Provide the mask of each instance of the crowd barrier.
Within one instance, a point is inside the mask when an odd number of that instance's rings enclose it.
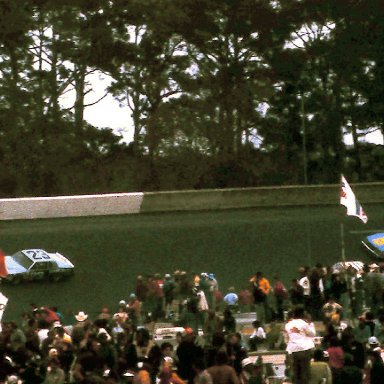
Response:
[[[67,217],[134,214],[141,213],[181,211],[234,209],[279,206],[333,205],[339,204],[340,185],[312,185],[310,186],[294,186],[224,189],[134,193],[47,197],[0,199],[0,220],[34,219]],[[366,183],[351,185],[354,191],[362,205],[384,202],[384,183]]]

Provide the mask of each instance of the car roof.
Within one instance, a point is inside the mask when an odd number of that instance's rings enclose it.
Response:
[[[332,270],[335,271],[341,271],[345,270],[346,271],[350,266],[358,272],[362,271],[364,266],[364,263],[361,261],[340,261],[332,266]]]
[[[48,262],[52,260],[48,253],[45,251],[41,249],[26,249],[21,251],[25,256],[33,262]],[[43,254],[48,257],[46,258],[39,258],[37,259],[33,257],[33,253]]]

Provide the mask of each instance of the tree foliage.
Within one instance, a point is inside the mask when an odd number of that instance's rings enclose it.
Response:
[[[384,8],[379,0],[323,0],[113,0],[71,0],[60,2],[52,0],[0,1],[0,161],[3,171],[0,176],[0,191],[3,196],[47,195],[117,191],[257,186],[263,185],[337,182],[340,172],[349,173],[351,180],[370,181],[383,179],[383,146],[366,143],[363,138],[370,132],[384,133],[384,64],[382,53],[384,46]],[[127,145],[110,128],[98,129],[84,121],[85,97],[92,87],[88,76],[101,72],[112,80],[104,96],[110,94],[131,113],[133,141]],[[62,100],[67,95],[72,95],[73,105],[64,107]],[[345,145],[346,134],[351,137],[352,145]]]

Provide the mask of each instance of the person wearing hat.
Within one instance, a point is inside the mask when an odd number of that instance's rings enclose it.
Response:
[[[246,358],[245,358],[241,361],[241,365],[242,369],[239,375],[239,379],[241,384],[248,384],[254,371],[254,364],[252,360],[248,357]]]
[[[71,336],[72,338],[72,342],[75,348],[79,347],[82,340],[84,339],[86,332],[89,328],[91,324],[88,320],[88,315],[83,311],[79,311],[79,313],[75,315],[75,318],[77,322],[73,327]]]
[[[365,383],[375,383],[379,384],[384,381],[372,381],[372,373],[374,365],[376,370],[380,370],[379,365],[383,364],[381,356],[381,350],[380,345],[378,340],[376,336],[371,336],[368,340],[366,355],[367,356],[366,361],[364,368]],[[380,379],[384,380],[384,374]]]
[[[83,323],[88,319],[88,315],[83,311],[79,311],[79,313],[75,315],[75,318],[78,323]]]

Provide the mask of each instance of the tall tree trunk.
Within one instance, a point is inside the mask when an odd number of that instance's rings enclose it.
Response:
[[[86,64],[82,63],[77,65],[75,76],[75,91],[76,95],[75,100],[74,110],[75,126],[77,133],[83,132],[84,116],[84,106],[85,86]]]

